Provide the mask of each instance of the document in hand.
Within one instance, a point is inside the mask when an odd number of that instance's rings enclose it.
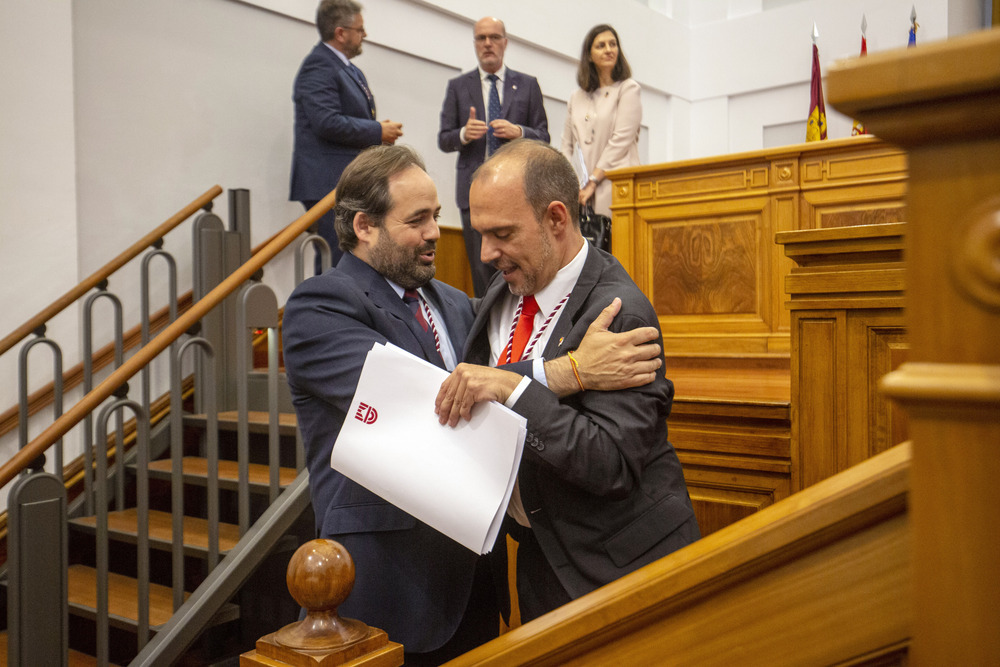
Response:
[[[376,344],[368,353],[352,403],[331,455],[331,466],[349,478],[476,553],[489,553],[497,536],[514,485],[526,432],[526,420],[496,401],[475,406],[471,421],[462,420],[455,428],[439,424],[434,409],[435,398],[447,372],[395,346]]]

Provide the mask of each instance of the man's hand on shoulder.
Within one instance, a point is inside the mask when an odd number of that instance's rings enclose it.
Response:
[[[659,358],[660,346],[653,342],[659,337],[659,331],[654,327],[643,327],[620,333],[610,332],[608,328],[621,308],[621,300],[617,297],[598,316],[590,325],[578,348],[572,352],[573,360],[564,355],[545,363],[545,372],[549,389],[561,397],[573,394],[583,390],[614,391],[642,386],[653,381],[662,363]]]

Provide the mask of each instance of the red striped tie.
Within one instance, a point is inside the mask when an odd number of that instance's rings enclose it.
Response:
[[[533,322],[535,315],[539,312],[539,307],[533,295],[523,296],[522,310],[515,329],[513,337],[511,355],[511,362],[515,362],[520,361],[525,348],[530,340],[533,329]],[[505,358],[506,354],[501,356]]]

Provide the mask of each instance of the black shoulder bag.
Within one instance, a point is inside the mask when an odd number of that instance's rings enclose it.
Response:
[[[602,214],[597,214],[590,205],[581,205],[580,214],[580,226],[582,235],[597,248],[610,252],[611,234],[611,221],[609,217]]]

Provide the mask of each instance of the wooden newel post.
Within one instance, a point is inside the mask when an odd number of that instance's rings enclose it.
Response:
[[[340,543],[326,539],[315,539],[301,546],[293,555],[289,563],[286,580],[290,594],[308,612],[305,619],[288,625],[258,640],[255,650],[242,655],[239,663],[245,667],[259,665],[275,666],[324,667],[345,665],[371,667],[397,667],[403,664],[403,646],[390,641],[385,632],[354,619],[341,618],[336,611],[350,593],[354,583],[355,569],[351,556]]]

